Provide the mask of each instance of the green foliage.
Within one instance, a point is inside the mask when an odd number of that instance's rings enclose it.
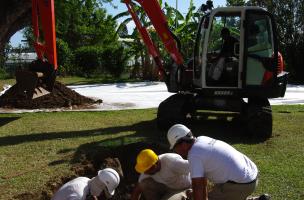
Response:
[[[102,53],[103,61],[102,59],[102,64],[107,70],[110,74],[117,78],[119,78],[123,71],[124,71],[126,64],[127,66],[127,61],[129,57],[124,50],[124,47],[122,46],[118,46],[120,47],[109,48],[103,51],[105,52]]]
[[[72,50],[83,46],[102,45],[111,45],[111,43],[117,42],[117,38],[115,37],[115,33],[116,23],[112,16],[106,14],[106,10],[100,6],[96,0],[87,0],[83,2],[82,0],[65,0],[61,1],[56,1],[56,24],[57,36],[67,42]]]
[[[79,67],[80,71],[78,75],[82,75],[87,77],[91,77],[96,70],[102,66],[101,63],[103,50],[102,47],[98,46],[83,46],[85,47],[81,47],[75,50],[74,55],[74,63]]]
[[[111,15],[107,14],[105,9],[100,6],[100,1],[92,0],[81,1],[81,0],[65,0],[61,1],[56,1],[57,37],[61,38],[66,44],[62,43],[62,51],[69,57],[62,56],[66,58],[64,66],[68,74],[77,74],[91,77],[99,73],[104,73],[108,65],[103,66],[103,62],[112,57],[103,57],[103,51],[112,51],[112,47],[119,44],[115,30],[116,26],[116,22]],[[69,60],[69,58],[73,54],[75,59],[72,59],[73,68],[67,68]],[[72,52],[68,51],[72,48]],[[124,67],[124,64],[119,67]]]
[[[151,58],[146,54],[148,54],[147,47],[143,43],[141,39],[141,37],[137,29],[138,28],[134,28],[131,34],[127,33],[126,30],[127,25],[132,19],[129,13],[127,11],[125,12],[120,13],[114,17],[116,19],[128,16],[128,18],[124,19],[122,23],[120,25],[117,30],[117,34],[121,36],[123,38],[127,38],[132,40],[134,42],[124,42],[124,46],[128,49],[126,55],[132,55],[132,56],[136,63],[136,67],[132,68],[131,75],[129,76],[138,78],[138,77],[142,78],[141,74],[142,75],[143,75],[145,70],[147,70],[153,66],[149,64]],[[147,17],[143,8],[135,4],[133,5],[134,9],[143,27],[151,27],[151,23],[150,22]],[[151,28],[151,36],[154,41],[155,37],[155,31]],[[140,60],[140,64],[139,65],[138,60]]]
[[[61,39],[57,39],[56,43],[57,45],[57,56],[59,69],[59,73],[62,75],[71,74],[75,73],[73,68],[70,67],[72,62],[72,58],[73,54],[71,48],[70,50],[69,45],[65,41]]]
[[[165,4],[164,11],[166,16],[168,20],[168,24],[171,29],[176,35],[179,39],[181,44],[181,51],[185,59],[189,58],[188,59],[192,57],[193,50],[196,36],[196,33],[199,21],[200,16],[199,12],[196,8],[193,3],[193,0],[189,0],[189,7],[187,12],[185,16],[178,10],[172,7],[167,4]]]
[[[220,34],[221,33],[221,29],[224,27],[222,23],[220,22],[218,23],[214,23],[212,29],[213,29],[210,35],[209,43],[208,45],[209,51],[215,51],[221,49],[222,41]]]
[[[244,6],[245,5],[245,1],[243,0],[227,0],[227,5],[230,6]]]
[[[82,72],[77,74],[88,77],[92,77],[99,73],[105,74],[107,72],[114,77],[119,78],[122,73],[127,65],[127,63],[129,56],[125,51],[123,46],[115,46],[104,48],[97,46],[84,46],[86,47],[81,47],[76,50],[74,54],[74,61],[80,70],[78,71]]]
[[[4,69],[5,65],[5,60],[6,62],[8,54],[12,49],[12,47],[10,43],[8,43],[10,42],[6,43],[4,50],[4,52],[0,53],[0,66],[1,70],[0,74],[1,72],[0,78],[2,77],[6,77],[7,73]]]
[[[6,79],[10,78],[10,76],[7,72],[3,67],[0,67],[0,79]]]
[[[101,62],[111,58],[104,58],[102,52],[105,51],[113,52],[113,47],[119,46],[120,42],[118,41],[118,37],[115,30],[117,26],[115,19],[110,15],[108,15],[106,11],[101,5],[105,2],[110,2],[110,0],[62,0],[58,1],[55,1],[56,29],[57,45],[57,52],[59,71],[61,75],[78,75],[89,76],[98,75],[95,73],[104,73],[106,70],[103,67]],[[33,36],[31,28],[27,28],[24,33],[28,41],[29,47],[33,42]],[[122,68],[126,65],[119,65]],[[112,69],[107,70],[107,71],[111,71]],[[111,65],[105,65],[106,67]]]

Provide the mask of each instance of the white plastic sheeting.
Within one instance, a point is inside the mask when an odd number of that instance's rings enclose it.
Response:
[[[174,94],[167,91],[166,85],[162,82],[137,82],[135,83],[127,83],[105,84],[82,85],[76,86],[68,86],[80,94],[95,99],[102,99],[104,103],[96,105],[92,108],[88,109],[80,109],[83,111],[112,110],[135,109],[154,108],[158,107],[159,103]],[[304,104],[304,85],[288,85],[286,93],[284,98],[280,98],[270,99],[271,105],[283,105]],[[29,112],[52,111],[56,111],[69,110],[78,111],[78,109],[50,109],[28,110],[6,109],[0,108],[0,113],[12,113]],[[8,88],[6,85],[6,89]]]

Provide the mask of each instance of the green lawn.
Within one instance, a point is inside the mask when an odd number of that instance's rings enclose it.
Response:
[[[16,199],[20,193],[38,193],[48,187],[47,183],[57,178],[70,176],[75,173],[70,168],[80,162],[79,152],[84,151],[84,147],[92,147],[92,152],[97,145],[103,145],[106,140],[108,145],[122,145],[142,140],[156,141],[166,144],[165,133],[157,130],[155,121],[156,109],[136,110],[92,112],[63,112],[41,113],[9,114],[0,114],[0,184],[1,192],[0,199]],[[195,135],[206,135],[224,140],[249,156],[257,164],[260,171],[260,182],[256,193],[270,193],[274,200],[288,199],[297,200],[304,200],[304,182],[303,178],[304,172],[304,137],[303,133],[304,127],[304,106],[274,106],[274,136],[266,141],[244,136],[245,134],[234,122],[212,119],[194,122],[191,127]]]
[[[63,83],[67,85],[72,85],[91,84],[105,83],[124,82],[130,82],[139,81],[141,80],[129,79],[127,75],[128,74],[123,74],[121,78],[120,79],[108,77],[95,77],[89,78],[73,76],[63,77],[59,77],[61,76],[56,77],[56,80]],[[5,84],[9,84],[12,85],[16,83],[16,80],[14,79],[0,79],[0,92]]]

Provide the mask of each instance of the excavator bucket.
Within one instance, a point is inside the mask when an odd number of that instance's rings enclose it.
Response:
[[[37,98],[52,92],[55,81],[57,68],[58,68],[57,63],[56,36],[55,25],[55,21],[54,0],[32,0],[32,23],[34,39],[34,48],[39,59],[31,63],[28,70],[19,70],[15,72],[16,78],[16,85],[19,97],[22,97],[28,99],[32,99]]]
[[[15,76],[16,74],[16,85],[18,93],[18,96],[20,96],[26,99],[34,99],[43,96],[52,92],[56,76],[56,73],[53,66],[50,64],[46,62],[40,60],[36,60],[38,61],[35,61],[30,65],[28,70],[23,69],[21,70],[17,70]]]

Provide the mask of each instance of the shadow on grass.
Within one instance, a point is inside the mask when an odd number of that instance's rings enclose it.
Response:
[[[55,132],[42,133],[34,134],[29,134],[10,136],[0,137],[0,146],[17,145],[22,143],[42,141],[49,140],[63,139],[76,138],[86,137],[98,135],[113,135],[113,137],[117,134],[123,132],[131,131],[135,131],[136,134],[145,135],[150,135],[148,134],[154,135],[158,133],[155,125],[154,120],[152,121],[145,121],[132,125],[115,127],[111,127],[100,129],[96,129],[83,131]]]
[[[135,131],[135,134],[91,142],[80,145],[76,150],[70,162],[73,165],[72,170],[79,176],[94,177],[98,170],[106,167],[104,164],[107,159],[112,159],[117,158],[120,163],[123,176],[122,181],[117,190],[117,196],[113,199],[128,199],[126,194],[130,195],[134,184],[138,179],[138,175],[134,169],[136,162],[136,157],[141,150],[148,148],[153,149],[158,154],[170,152],[168,143],[166,137],[166,132],[157,130],[156,125],[156,120],[149,121],[141,122],[124,128],[127,130]],[[242,143],[250,144],[263,141],[261,139],[253,138],[245,134],[239,120],[227,121],[223,115],[219,115],[214,119],[198,119],[189,124],[188,125],[196,136],[204,135],[225,141],[231,144]],[[218,120],[219,116],[222,116],[221,120]],[[67,150],[63,150],[60,152],[64,152]],[[61,164],[59,160],[57,164]]]
[[[10,136],[0,137],[0,146],[15,145],[23,143],[40,141],[86,137],[98,135],[111,135],[117,139],[114,134],[118,134],[122,132],[133,131],[135,132],[134,137],[145,137],[149,139],[155,140],[166,143],[166,132],[157,129],[156,121],[155,119],[150,121],[143,121],[135,124],[124,126],[113,127],[109,127],[101,129],[97,129],[82,131],[57,132],[53,132],[33,134],[29,134]],[[224,119],[198,119],[191,122],[188,126],[192,131],[195,136],[206,135],[214,138],[219,139],[231,144],[238,143],[252,144],[262,142],[266,139],[253,136],[249,136],[246,132],[242,126],[241,122],[237,120],[228,121]],[[18,118],[1,118],[0,123],[5,124],[17,119]],[[128,136],[120,138],[122,140]],[[123,142],[120,144],[123,145]]]
[[[123,161],[126,168],[124,171],[128,171],[130,169],[134,170],[130,165],[134,167],[135,161],[133,160],[140,150],[147,148],[152,148],[157,154],[161,153],[170,152],[168,143],[166,137],[166,131],[159,131],[156,126],[156,120],[148,121],[142,122],[129,126],[115,128],[115,127],[99,130],[100,134],[111,134],[114,138],[105,139],[83,144],[78,147],[73,155],[72,159],[68,158],[64,161],[62,160],[54,161],[48,165],[53,165],[60,164],[64,162],[70,162],[71,164],[86,163],[88,159],[93,164],[95,169],[99,169],[103,160],[108,157],[116,157]],[[187,125],[191,129],[195,136],[199,136],[203,135],[215,138],[231,144],[237,144],[241,143],[246,144],[253,144],[263,142],[265,139],[247,135],[238,121],[232,121],[211,119],[213,120],[197,120]],[[131,135],[116,137],[114,137],[115,134],[122,131],[135,131],[135,133]],[[63,149],[57,152],[58,154],[71,152],[73,149]],[[84,173],[94,175],[94,171]],[[85,135],[87,136],[93,135],[89,133]],[[79,174],[83,175],[84,171]],[[73,137],[76,137],[75,133]]]
[[[87,132],[86,136],[89,136],[93,134],[97,131],[101,134],[108,134],[114,136],[111,138],[105,139],[98,141],[91,142],[80,145],[76,150],[71,161],[70,159],[71,164],[82,163],[88,160],[93,163],[95,168],[99,169],[103,159],[110,157],[117,157],[121,160],[130,159],[130,155],[134,157],[144,148],[151,148],[158,153],[170,152],[166,135],[166,131],[161,131],[157,129],[156,120],[155,120],[140,122],[129,126],[117,127],[113,127],[100,130],[95,130],[91,132]],[[218,119],[200,119],[192,121],[191,124],[187,124],[194,134],[195,136],[199,136],[203,135],[215,138],[231,144],[237,144],[241,143],[246,144],[253,144],[262,142],[266,139],[250,136],[245,131],[239,120],[226,121],[225,117],[220,120]],[[130,135],[115,137],[115,135],[123,131],[134,131],[135,133]],[[129,161],[131,162],[124,161],[124,164],[130,167],[130,163],[135,163],[134,159]],[[69,152],[71,149],[63,149],[57,153],[62,153]],[[60,164],[61,160],[57,162]],[[76,137],[74,133],[74,137]]]
[[[19,119],[21,117],[1,117],[0,120],[0,126],[3,126],[11,122]]]
[[[44,133],[19,135],[13,136],[0,137],[0,146],[15,145],[24,143],[51,140],[89,137],[97,135],[101,135],[108,136],[107,139],[98,140],[81,144],[75,149],[68,148],[58,150],[57,154],[69,154],[63,155],[61,159],[50,162],[47,166],[54,166],[66,163],[70,163],[74,172],[78,176],[85,176],[90,178],[96,175],[97,170],[101,168],[104,160],[109,157],[118,158],[120,162],[124,176],[117,192],[118,195],[126,196],[125,194],[129,193],[138,178],[138,174],[134,170],[136,156],[143,148],[151,148],[158,154],[164,153],[170,151],[166,137],[166,131],[158,131],[156,124],[156,119],[153,120],[140,122],[130,125],[82,131]],[[215,119],[211,118],[197,119],[187,125],[196,136],[204,135],[225,141],[231,144],[242,143],[247,144],[261,142],[261,139],[249,137],[242,128],[240,123],[236,120],[229,121],[224,118],[215,117]],[[64,183],[73,178],[74,177],[63,177],[54,184],[54,180],[50,180],[51,186],[47,185],[47,190],[42,192],[43,199],[50,199],[51,195]],[[122,132],[135,132],[129,135],[119,136]],[[18,199],[25,199],[22,193]]]

